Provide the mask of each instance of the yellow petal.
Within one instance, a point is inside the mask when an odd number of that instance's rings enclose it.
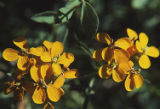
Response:
[[[106,44],[111,45],[112,41],[112,40],[108,34],[106,33],[97,33],[96,38],[96,40],[101,42],[104,43],[108,43]]]
[[[18,59],[19,55],[19,51],[16,50],[11,48],[7,48],[4,50],[2,55],[5,60],[10,61],[14,61]]]
[[[78,70],[76,69],[71,69],[69,70],[64,72],[64,77],[69,79],[76,78],[79,76]]]
[[[60,64],[53,63],[52,66],[53,73],[57,76],[61,74],[62,72],[62,70]]]
[[[63,48],[64,48],[62,43],[58,41],[56,41],[52,44],[51,51],[51,55],[53,58],[58,56],[59,55],[63,52]]]
[[[32,98],[34,102],[34,103],[39,104],[43,104],[44,103],[46,99],[46,95],[45,90],[41,87],[37,86],[32,96]]]
[[[127,33],[130,39],[132,40],[136,40],[138,38],[138,34],[133,30],[129,28],[127,28]]]
[[[108,47],[107,47],[103,49],[102,54],[102,59],[106,61],[107,62],[111,61],[113,58],[114,52],[112,48]]]
[[[49,51],[52,46],[53,42],[50,42],[46,40],[44,42],[43,40],[43,44]]]
[[[27,40],[23,37],[19,37],[15,39],[14,38],[13,42],[16,46],[24,50],[25,51],[29,50],[28,49],[28,45]]]
[[[144,33],[140,33],[139,38],[139,40],[141,44],[142,49],[146,48],[147,44],[148,44],[148,40],[149,40],[147,35]]]
[[[19,58],[17,62],[17,66],[20,70],[24,71],[28,68],[28,64],[29,60],[28,56],[19,56]]]
[[[58,62],[57,63],[64,65],[62,66],[66,68],[70,66],[70,65],[74,60],[74,55],[71,53],[65,53],[67,52],[63,53],[58,59]]]
[[[124,80],[125,78],[125,74],[121,73],[123,72],[118,72],[117,70],[113,69],[112,72],[112,77],[115,82],[120,82]]]
[[[44,52],[45,51],[44,47],[40,46],[35,48],[34,47],[30,48],[30,53],[33,55],[37,56],[41,56]]]
[[[158,48],[154,47],[155,46],[150,46],[146,51],[146,55],[150,56],[155,58],[159,56],[159,52]]]
[[[59,100],[63,94],[62,90],[59,88],[54,87],[52,84],[48,84],[47,91],[48,97],[51,101],[55,102],[59,101]]]
[[[111,76],[111,71],[113,70],[105,65],[104,65],[100,67],[98,71],[98,73],[100,77],[100,78],[107,79]]]
[[[40,59],[44,62],[51,62],[52,59],[50,53],[46,51],[41,55]]]
[[[31,77],[34,81],[38,83],[40,80],[40,76],[38,67],[34,66],[33,65],[30,69],[30,73]]]
[[[134,74],[133,75],[135,86],[136,88],[140,88],[142,85],[144,80],[142,76],[143,75],[141,75],[138,73]]]
[[[130,62],[129,61],[127,62],[122,62],[118,64],[117,70],[122,73],[124,74],[128,74],[132,67],[130,66]]]
[[[40,72],[42,78],[47,84],[49,82],[53,73],[52,74],[52,69],[50,64],[43,64],[45,65],[41,65]]]
[[[132,41],[127,37],[128,38],[125,37],[123,38],[121,38],[116,41],[115,42],[114,44],[115,46],[123,49],[126,50],[130,47],[132,46]]]
[[[117,64],[125,62],[127,63],[129,60],[129,56],[128,52],[124,51],[126,50],[120,49],[114,49],[114,58],[117,63]]]
[[[137,50],[135,45],[130,46],[127,50],[128,54],[129,52],[130,57],[137,53]]]
[[[54,87],[59,88],[63,86],[65,79],[63,75],[61,75],[54,81],[53,85]]]
[[[136,45],[135,43],[137,51],[141,53],[145,50],[143,49],[141,44],[140,41],[136,41]]]
[[[146,55],[141,55],[139,59],[139,63],[140,67],[144,69],[148,69],[151,65],[151,63],[149,57]]]
[[[29,58],[29,61],[30,65],[36,65],[37,61],[36,58]]]
[[[104,49],[98,49],[94,51],[92,56],[94,60],[95,59],[97,61],[102,61],[102,50]]]
[[[125,82],[125,89],[128,91],[132,91],[135,85],[134,86],[134,82],[132,76],[129,74],[126,79]]]

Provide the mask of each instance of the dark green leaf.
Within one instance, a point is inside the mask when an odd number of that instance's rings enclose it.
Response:
[[[80,4],[79,0],[70,0],[65,6],[56,11],[47,11],[39,13],[33,16],[31,19],[37,22],[42,23],[53,24],[53,23],[57,24],[60,23],[64,23],[68,21],[72,16],[73,12],[76,7],[80,5]]]
[[[87,35],[91,36],[95,35],[98,29],[99,23],[99,19],[95,10],[88,2],[84,2],[82,5],[81,13],[81,17],[80,20],[83,27],[83,30],[86,34],[87,32]]]

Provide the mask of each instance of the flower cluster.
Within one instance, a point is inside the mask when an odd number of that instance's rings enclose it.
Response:
[[[103,61],[107,64],[101,66],[98,71],[99,76],[104,79],[107,79],[112,75],[113,80],[118,83],[124,81],[125,79],[125,88],[127,91],[131,91],[135,88],[140,88],[142,85],[144,80],[141,74],[140,75],[141,71],[139,67],[138,69],[134,67],[134,62],[138,60],[139,66],[143,69],[147,69],[152,65],[148,56],[155,58],[159,56],[159,51],[156,47],[152,46],[147,46],[149,40],[148,36],[144,33],[142,32],[138,35],[135,31],[129,28],[127,28],[127,31],[128,37],[123,37],[119,39],[114,42],[113,41],[108,34],[104,33],[98,33],[96,36],[96,40],[103,43],[106,43],[108,46],[105,48],[98,49],[93,52],[93,58],[97,61]]]
[[[21,100],[23,99],[24,91],[30,94],[32,94],[32,98],[35,104],[42,104],[46,102],[46,104],[43,108],[53,108],[52,103],[51,105],[50,101],[56,102],[59,101],[61,97],[64,93],[64,91],[62,87],[66,78],[70,79],[78,77],[78,73],[77,69],[69,69],[70,64],[74,62],[74,55],[71,53],[63,52],[63,48],[64,48],[62,43],[58,41],[52,42],[47,41],[43,41],[43,46],[33,47],[29,49],[28,46],[27,41],[25,38],[21,37],[14,40],[13,41],[14,44],[19,48],[20,48],[20,51],[17,50],[12,48],[7,48],[4,50],[2,55],[5,60],[10,61],[17,61],[17,69],[14,74],[14,80],[10,82],[9,81],[4,84],[4,92],[7,94],[14,90],[14,94],[17,99]]]

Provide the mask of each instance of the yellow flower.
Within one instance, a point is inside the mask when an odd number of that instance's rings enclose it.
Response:
[[[55,80],[54,81],[54,76],[52,72],[52,70],[50,66],[50,64],[46,64],[42,65],[40,66],[42,67],[32,66],[30,71],[31,77],[35,82],[36,86],[36,88],[32,96],[33,101],[37,104],[42,104],[46,101],[47,97],[52,101],[57,102],[61,97],[64,93],[63,89],[61,87],[63,86],[64,82],[64,77],[60,76]]]
[[[12,48],[7,48],[3,51],[2,55],[5,60],[10,61],[14,61],[18,60],[17,62],[17,66],[20,70],[25,71],[28,67],[28,63],[29,59],[28,56],[27,52],[28,54],[28,48],[27,41],[24,37],[20,37],[14,40],[13,41],[14,44],[22,50],[22,52],[19,51]]]
[[[39,56],[42,61],[44,62],[48,62],[52,64],[52,69],[53,71],[57,76],[61,74],[62,73],[62,69],[61,66],[62,64],[64,68],[67,68],[74,60],[74,55],[72,53],[68,53],[64,52],[62,55],[63,49],[64,48],[62,43],[58,41],[53,42],[45,41],[44,40],[43,45],[46,47],[40,46],[36,48],[33,48],[33,46],[30,50],[30,53],[36,56]]]
[[[124,80],[127,73],[130,69],[129,62],[129,57],[127,53],[123,50],[115,49],[114,52],[114,57],[111,63],[106,64],[108,65],[103,65],[100,67],[98,72],[100,77],[106,79],[107,79],[112,75],[113,80],[116,82],[120,82]]]
[[[139,73],[140,71],[139,70],[135,70],[132,68],[127,77],[125,81],[125,88],[127,91],[131,91],[135,88],[140,88],[143,84],[144,79],[143,78],[141,74]]]
[[[113,55],[114,51],[113,41],[108,34],[104,33],[97,33],[96,38],[96,40],[100,42],[105,43],[109,46],[107,47],[102,49],[98,49],[94,51],[92,56],[94,60],[95,59],[97,61],[102,61],[103,60],[107,62],[111,62],[112,60]]]
[[[140,33],[139,38],[140,39],[136,41],[136,48],[141,55],[138,62],[139,62],[140,67],[144,69],[148,69],[151,65],[151,64],[150,60],[148,56],[153,57],[155,58],[159,56],[159,51],[156,47],[152,46],[147,47],[149,46],[147,46],[148,42],[148,40],[149,40],[147,35],[144,33]]]
[[[130,56],[132,56],[137,52],[134,42],[135,44],[135,42],[138,38],[138,34],[133,30],[129,28],[127,28],[127,31],[128,37],[124,37],[119,39],[116,41],[115,40],[114,46],[121,48],[125,50],[129,53]]]

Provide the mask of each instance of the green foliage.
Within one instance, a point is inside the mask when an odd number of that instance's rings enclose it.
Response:
[[[87,33],[88,36],[94,36],[96,33],[98,29],[99,23],[99,19],[95,10],[92,6],[90,6],[92,5],[87,2],[83,2],[81,12],[81,16],[80,20],[83,28],[82,28],[85,33]]]
[[[79,0],[70,0],[65,6],[56,11],[47,11],[36,14],[34,16],[33,15],[31,19],[37,22],[42,23],[52,24],[65,23],[71,18],[73,13],[74,9],[75,8],[80,4]]]

